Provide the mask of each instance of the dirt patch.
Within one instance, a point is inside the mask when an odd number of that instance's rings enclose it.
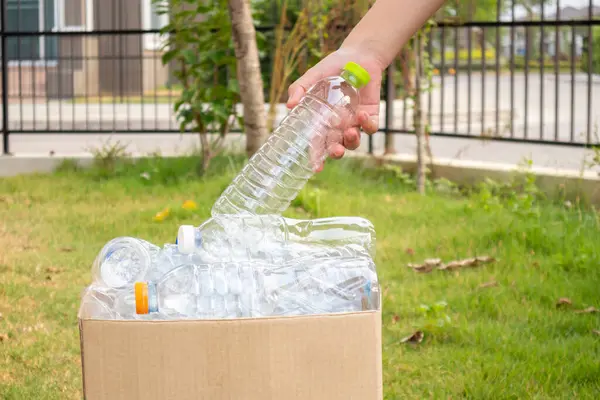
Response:
[[[17,254],[37,248],[34,244],[30,242],[28,235],[26,232],[17,233],[10,231],[6,225],[0,225],[0,265],[9,265],[9,261],[15,258]]]

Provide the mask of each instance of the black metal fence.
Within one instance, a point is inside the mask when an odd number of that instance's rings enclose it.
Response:
[[[600,93],[600,21],[595,18],[600,12],[591,2],[576,15],[556,1],[552,12],[541,6],[537,14],[519,18],[517,2],[513,1],[503,11],[499,1],[495,21],[440,22],[430,31],[426,52],[433,68],[431,86],[425,96],[426,113],[432,136],[439,136],[578,146],[600,145],[596,132],[600,108],[593,103]],[[88,11],[87,0],[1,0],[1,43],[2,125],[3,153],[10,153],[10,136],[31,134],[108,133],[166,133],[180,131],[172,107],[180,92],[169,67],[162,64],[156,38],[159,31],[152,26],[144,26],[145,15],[121,17],[128,4],[122,0],[120,8],[105,9],[108,4],[96,1]],[[410,76],[403,74],[403,62],[397,61],[387,72],[384,82],[381,132],[386,135],[412,134],[412,104],[406,94]],[[84,16],[68,25],[69,11],[61,10],[69,2],[80,5],[76,14]],[[108,26],[101,18],[114,20]]]

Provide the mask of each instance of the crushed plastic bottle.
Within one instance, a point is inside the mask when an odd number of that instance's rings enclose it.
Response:
[[[375,230],[371,222],[363,218],[355,217],[340,217],[305,220],[287,218],[276,215],[262,215],[258,216],[247,214],[240,215],[218,215],[211,218],[198,227],[184,225],[179,228],[177,239],[177,245],[180,253],[189,254],[202,251],[216,256],[237,255],[237,259],[245,256],[255,259],[255,255],[266,248],[271,250],[275,247],[293,243],[315,244],[317,249],[321,246],[335,246],[354,243],[362,245],[374,256],[376,239]]]
[[[200,253],[185,255],[178,252],[176,245],[166,245],[155,254],[142,280],[117,287],[106,285],[103,281],[94,282],[83,295],[79,314],[98,319],[139,320],[208,319],[316,314],[321,313],[351,312],[378,308],[379,285],[374,263],[366,248],[356,243],[335,246],[290,242],[283,246],[264,249],[262,253],[255,253],[255,261],[246,258],[230,261],[214,259],[209,260]],[[140,301],[140,289],[144,295]]]
[[[252,157],[241,172],[225,190],[213,206],[211,211],[213,216],[221,214],[280,214],[286,210],[305,184],[321,166],[333,144],[342,143],[343,132],[356,119],[356,109],[360,102],[359,90],[370,82],[369,73],[358,64],[351,62],[345,65],[339,76],[328,77],[319,81],[309,89],[298,105],[285,117],[269,138]]]
[[[379,288],[374,265],[370,257],[330,256],[316,263],[316,256],[311,265],[304,262],[292,262],[279,266],[256,262],[217,263],[210,265],[183,265],[174,269],[157,282],[135,282],[135,313],[140,314],[160,313],[169,318],[187,318],[210,319],[299,315],[361,311],[375,309],[379,304]]]
[[[147,270],[145,274],[141,279],[153,281],[157,280],[175,267],[192,262],[191,254],[186,254],[179,252],[177,244],[165,244],[155,256],[150,266]]]

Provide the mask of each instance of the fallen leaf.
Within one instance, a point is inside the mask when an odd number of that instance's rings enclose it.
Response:
[[[421,343],[424,337],[424,333],[421,331],[416,331],[411,335],[404,338],[399,342],[401,343]]]
[[[596,335],[600,336],[600,330],[593,330],[592,333],[594,333]]]
[[[59,251],[64,252],[73,252],[74,250],[73,248],[69,247],[63,247],[59,249]]]
[[[411,256],[413,256],[415,253],[414,249],[410,248],[407,248],[406,251],[407,254]]]
[[[479,285],[479,288],[485,288],[494,287],[498,286],[498,283],[495,281],[491,281],[489,282],[483,283]]]
[[[188,200],[183,203],[182,208],[186,209],[187,210],[195,210],[199,207],[197,205],[194,201],[190,200]]]
[[[0,342],[4,342],[8,340],[9,339],[8,335],[4,334],[0,334]]]
[[[576,310],[575,313],[582,314],[587,314],[600,312],[600,310],[596,309],[596,308],[592,306],[582,310]]]
[[[392,319],[392,324],[396,324],[399,320],[400,319],[398,315],[394,315]]]
[[[170,214],[170,209],[168,208],[165,209],[157,213],[153,218],[153,220],[157,222],[161,222],[165,220]]]
[[[428,273],[432,271],[435,267],[441,264],[441,259],[427,259],[421,264],[415,264],[409,263],[408,266],[409,267],[418,272],[423,273]]]
[[[568,298],[563,298],[565,297],[561,298],[557,301],[556,306],[557,308],[561,306],[568,305],[572,305],[572,301]]]
[[[488,256],[480,256],[482,257],[477,257],[461,260],[451,261],[443,265],[438,268],[440,270],[448,270],[450,271],[463,268],[470,267],[475,267],[484,264],[495,262],[495,258]]]
[[[48,267],[47,269],[46,267],[46,272],[51,273],[58,273],[62,271],[59,268],[55,267]]]

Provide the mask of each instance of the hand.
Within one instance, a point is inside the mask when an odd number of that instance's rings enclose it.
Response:
[[[370,73],[371,81],[360,92],[360,104],[357,110],[357,117],[354,124],[344,132],[342,143],[332,145],[329,150],[330,157],[338,159],[344,156],[345,149],[354,150],[360,146],[360,131],[361,127],[367,135],[378,132],[379,122],[380,92],[383,69],[382,64],[373,56],[366,52],[348,48],[341,48],[325,58],[309,70],[289,87],[287,107],[291,109],[296,106],[309,88],[322,78],[339,74],[346,63],[352,61],[358,63]]]

